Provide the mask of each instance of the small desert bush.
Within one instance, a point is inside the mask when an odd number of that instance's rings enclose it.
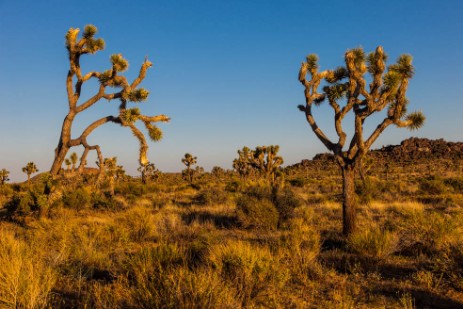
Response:
[[[126,195],[130,194],[139,197],[147,193],[147,186],[142,184],[143,183],[138,182],[130,181],[132,182],[119,183],[119,184],[115,186],[115,194]]]
[[[435,195],[439,195],[447,193],[448,189],[444,182],[441,178],[434,176],[430,176],[432,177],[425,178],[420,181],[419,187],[420,191],[424,194]]]
[[[432,254],[439,254],[448,249],[451,245],[463,242],[463,215],[459,214],[452,216],[447,215],[434,211],[428,211],[426,212],[418,212],[412,213],[401,221],[399,227],[402,235],[401,240],[403,249],[407,250],[407,248],[411,249],[416,248],[423,253]]]
[[[300,188],[304,187],[304,186],[306,182],[307,181],[303,178],[297,178],[289,180],[290,185],[294,187],[298,187]]]
[[[47,196],[43,194],[38,193],[34,191],[29,191],[23,192],[14,193],[10,200],[5,205],[6,209],[11,213],[22,215],[27,215],[35,211],[39,211],[48,208]]]
[[[442,280],[442,275],[438,276],[429,271],[423,270],[413,273],[412,277],[415,282],[420,285],[422,285],[429,289],[439,288],[440,284]]]
[[[283,189],[278,189],[274,191],[273,196],[274,203],[279,214],[279,226],[281,226],[293,217],[295,209],[303,204],[302,199],[293,192],[290,188],[287,187]]]
[[[283,226],[289,219],[293,217],[294,210],[303,203],[302,199],[298,196],[288,187],[284,188],[276,187],[272,187],[265,185],[250,186],[237,201],[237,212],[239,221],[246,227],[250,227],[268,229],[272,230]]]
[[[89,208],[91,203],[92,198],[90,194],[86,189],[82,188],[78,188],[78,189],[68,192],[64,193],[62,198],[63,204],[65,207],[77,210],[81,210],[87,208]]]
[[[8,196],[12,195],[14,191],[11,185],[5,184],[4,185],[0,185],[0,196]]]
[[[267,247],[255,246],[243,241],[230,241],[224,244],[214,246],[210,251],[209,261],[210,265],[222,278],[227,283],[237,288],[239,301],[245,306],[252,302],[257,306],[269,306],[268,302],[276,301],[268,295],[278,295],[277,291],[281,290],[289,278],[289,272],[283,267],[281,267],[279,261],[275,258]]]
[[[120,203],[115,199],[103,193],[99,192],[93,192],[91,195],[91,203],[94,209],[111,210],[117,210],[123,208],[124,205]]]
[[[205,308],[239,308],[235,290],[225,285],[217,273],[204,269],[199,269],[195,271],[180,267],[174,267],[176,268],[160,269],[150,275],[136,273],[136,281],[131,290],[131,297],[134,307],[143,308],[196,308],[200,309]]]
[[[57,275],[54,269],[45,263],[42,252],[38,252],[24,241],[15,238],[14,232],[5,230],[1,227],[0,235],[0,307],[5,308],[37,308],[46,307],[49,302],[52,289],[57,279]]]
[[[358,231],[349,236],[348,241],[348,247],[353,251],[357,253],[378,258],[384,258],[392,254],[397,250],[398,242],[398,237],[396,233],[382,229],[377,226],[373,226],[362,229],[362,231]]]
[[[455,193],[463,193],[463,177],[457,177],[453,178],[448,178],[444,180],[444,184],[453,189]]]
[[[321,241],[319,232],[315,229],[314,225],[308,223],[304,217],[298,217],[300,218],[295,218],[290,221],[288,232],[282,238],[280,253],[287,262],[294,278],[299,278],[304,283],[307,279],[316,278],[322,273],[321,267],[317,260],[320,250]]]
[[[270,230],[274,230],[277,228],[279,220],[279,214],[277,209],[273,203],[268,199],[260,199],[256,197],[244,195],[237,199],[237,214],[238,220],[242,226],[254,228],[259,229]]]
[[[197,204],[202,205],[206,205],[223,204],[227,202],[228,198],[228,197],[227,193],[223,190],[219,188],[215,187],[205,187],[207,188],[203,189],[195,196],[194,201]]]
[[[121,219],[121,220],[125,221],[121,225],[126,226],[129,232],[130,239],[135,242],[141,242],[146,240],[153,236],[155,231],[154,218],[150,210],[142,207],[137,207],[128,210]]]

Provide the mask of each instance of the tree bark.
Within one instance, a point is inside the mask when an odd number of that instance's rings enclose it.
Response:
[[[355,184],[354,180],[355,172],[354,165],[348,164],[342,167],[343,187],[343,233],[346,237],[351,234],[355,231],[356,225],[356,207]]]
[[[52,166],[50,170],[50,174],[54,175],[58,175],[64,160],[70,148],[69,143],[71,139],[71,131],[72,123],[75,117],[75,112],[70,111],[63,121],[63,125],[61,131],[60,139],[57,147],[55,150],[55,157]]]

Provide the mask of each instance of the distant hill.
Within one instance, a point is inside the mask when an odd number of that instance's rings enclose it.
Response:
[[[401,142],[400,145],[393,145],[383,146],[382,148],[372,150],[367,154],[374,159],[380,161],[405,162],[416,161],[414,162],[433,160],[441,160],[454,161],[463,160],[463,142],[448,142],[443,139],[432,140],[425,138],[420,138],[412,137]],[[329,153],[322,153],[314,156],[312,160],[303,160],[299,163],[292,166],[295,167],[302,165],[310,165],[316,163],[321,164],[324,162],[333,162],[334,156]]]

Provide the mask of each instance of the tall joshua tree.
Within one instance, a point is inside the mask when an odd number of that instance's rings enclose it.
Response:
[[[245,181],[252,171],[252,167],[251,163],[253,154],[252,155],[252,151],[246,146],[241,149],[243,150],[238,150],[238,158],[233,160],[233,167],[239,174],[242,180]]]
[[[33,174],[39,171],[34,162],[29,162],[26,166],[22,168],[22,171],[27,174],[28,181],[28,185],[30,185],[30,178],[31,174]]]
[[[49,173],[57,175],[67,153],[71,147],[82,145],[85,149],[80,159],[79,171],[82,171],[89,151],[93,150],[97,151],[101,175],[103,171],[103,157],[99,145],[91,145],[87,142],[87,138],[95,129],[104,124],[110,122],[129,128],[140,143],[139,161],[143,166],[147,161],[147,152],[148,146],[143,133],[135,126],[135,122],[139,120],[144,124],[152,140],[157,141],[162,138],[162,131],[154,124],[159,121],[166,122],[170,120],[166,115],[151,116],[144,116],[138,108],[128,108],[128,102],[138,103],[146,100],[149,94],[148,90],[138,87],[145,77],[148,69],[153,65],[146,58],[141,67],[138,75],[130,84],[124,76],[118,74],[128,69],[128,62],[119,54],[114,54],[110,57],[111,67],[103,72],[91,71],[85,74],[81,70],[80,61],[81,55],[92,54],[104,49],[104,40],[100,38],[96,39],[97,28],[92,25],[86,25],[82,36],[78,39],[79,29],[70,28],[65,37],[69,58],[70,65],[66,81],[69,110],[63,122],[60,138],[55,153],[55,158]],[[106,116],[95,121],[83,130],[79,137],[72,138],[71,133],[72,125],[76,115],[86,110],[102,99],[110,101],[119,100],[118,114]],[[82,86],[93,78],[99,81],[98,91],[86,101],[79,103]],[[120,88],[118,92],[108,93],[106,88]]]
[[[10,173],[8,170],[4,169],[3,169],[1,170],[0,171],[0,184],[3,185],[8,181],[9,181],[9,177],[8,177]]]
[[[345,54],[345,67],[339,67],[334,70],[319,71],[318,58],[315,54],[308,55],[299,72],[299,80],[305,88],[306,105],[300,105],[299,109],[305,113],[306,118],[314,133],[321,141],[335,156],[336,160],[342,171],[343,183],[343,231],[346,236],[355,231],[355,191],[354,184],[355,166],[359,163],[382,132],[390,125],[412,129],[418,129],[423,125],[425,118],[421,112],[407,113],[408,100],[406,96],[409,80],[414,74],[411,55],[401,55],[396,62],[386,68],[385,62],[387,57],[380,45],[375,51],[366,55],[361,47],[348,50]],[[334,125],[338,140],[333,142],[318,125],[312,114],[312,104],[319,105],[325,101],[329,103],[334,112]],[[387,109],[384,118],[369,136],[364,136],[364,122],[369,116]],[[343,127],[343,121],[350,112],[354,115],[354,133],[349,142]],[[322,92],[317,92],[323,79],[326,83]],[[367,79],[371,81],[367,87]],[[365,76],[368,71],[370,76]]]
[[[261,146],[257,147],[252,153],[252,160],[253,158],[252,164],[254,168],[258,170],[261,174],[265,176],[266,179],[274,183],[276,178],[276,173],[278,169],[284,162],[282,157],[277,155],[279,149],[279,145]]]
[[[185,163],[186,169],[187,167],[186,172],[189,182],[192,183],[193,181],[193,175],[195,171],[191,167],[197,163],[197,157],[193,157],[190,153],[186,153],[183,158],[181,160],[184,165]]]

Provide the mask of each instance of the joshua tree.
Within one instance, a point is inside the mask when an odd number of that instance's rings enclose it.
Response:
[[[148,163],[144,165],[139,167],[138,170],[141,174],[141,179],[143,184],[145,184],[150,180],[157,180],[160,176],[160,171],[156,168],[154,163],[149,163],[148,161]]]
[[[146,100],[149,94],[147,90],[138,87],[145,77],[147,71],[153,64],[145,58],[138,75],[133,82],[129,83],[125,77],[118,74],[128,69],[128,62],[119,54],[115,54],[110,57],[111,68],[103,72],[92,71],[85,74],[81,72],[80,57],[86,54],[92,54],[104,49],[104,39],[94,37],[98,29],[92,25],[86,25],[82,37],[78,39],[79,29],[70,28],[65,37],[70,66],[66,81],[69,110],[63,122],[60,138],[55,153],[55,158],[49,173],[57,175],[68,151],[72,147],[81,145],[85,148],[80,160],[79,170],[82,171],[89,151],[96,150],[98,157],[101,176],[103,172],[103,157],[99,145],[89,145],[86,138],[98,127],[111,121],[124,127],[129,127],[140,143],[139,160],[141,165],[147,163],[147,153],[148,145],[142,132],[135,126],[135,122],[139,120],[144,124],[152,140],[157,141],[162,138],[162,131],[154,124],[161,121],[166,122],[170,120],[166,115],[150,116],[143,115],[138,108],[127,108],[129,102],[139,103]],[[76,115],[86,110],[102,99],[110,101],[119,99],[119,111],[117,116],[110,115],[97,120],[92,123],[76,138],[72,138],[71,133],[72,125]],[[98,91],[87,100],[79,104],[82,85],[91,79],[95,79],[99,81]],[[121,91],[110,93],[106,93],[107,87],[112,88],[118,87]]]
[[[8,177],[10,173],[10,172],[5,169],[1,169],[3,170],[0,170],[0,181],[1,185],[4,185],[8,180],[9,182],[9,177]]]
[[[251,150],[247,147],[245,146],[242,150],[238,150],[238,153],[239,157],[233,161],[233,167],[239,174],[242,180],[245,181],[252,171],[252,167],[251,163],[253,155]]]
[[[66,158],[64,161],[65,164],[67,168],[68,173],[70,170],[71,164],[72,164],[70,159]]]
[[[76,153],[74,151],[70,156],[70,160],[72,164],[72,170],[74,173],[76,165],[76,164],[78,160],[78,157]]]
[[[366,55],[361,47],[349,50],[345,53],[345,67],[339,67],[334,70],[318,71],[318,57],[314,54],[309,55],[301,67],[299,74],[299,80],[305,88],[306,104],[298,106],[300,110],[304,112],[307,120],[315,134],[328,149],[333,153],[342,172],[343,182],[343,231],[346,236],[355,230],[355,197],[354,184],[355,166],[359,161],[369,150],[372,145],[383,131],[392,124],[398,127],[406,127],[410,129],[417,129],[423,125],[425,118],[420,112],[416,112],[408,114],[406,108],[408,102],[406,95],[409,80],[413,75],[414,71],[411,55],[401,55],[395,64],[390,65],[386,70],[385,64],[386,56],[381,45],[375,51]],[[315,120],[312,114],[312,104],[318,106],[326,99],[334,112],[334,125],[338,140],[334,142],[327,137]],[[386,109],[387,111],[384,118],[368,137],[364,137],[364,121],[373,114]],[[355,131],[351,139],[346,144],[347,136],[343,128],[342,123],[349,111],[353,113]],[[321,94],[317,91],[323,79],[327,82]],[[364,77],[368,71],[371,77]],[[367,79],[371,81],[367,89]],[[306,79],[309,73],[311,79]]]
[[[30,185],[30,178],[31,174],[33,174],[39,171],[36,166],[34,162],[29,162],[26,166],[22,168],[22,171],[27,174],[28,182],[29,187]]]
[[[276,179],[276,173],[278,169],[284,162],[282,157],[277,155],[279,149],[279,145],[262,146],[258,147],[252,152],[252,166],[262,174],[265,178],[274,183]]]
[[[103,162],[103,164],[105,175],[108,180],[110,188],[110,193],[109,191],[110,196],[114,196],[114,187],[116,176],[117,178],[118,171],[121,167],[117,165],[117,160],[116,156],[111,158],[105,158]]]
[[[193,168],[191,167],[197,163],[197,157],[193,157],[191,154],[187,153],[183,156],[185,157],[181,159],[182,163],[185,164],[186,168],[187,168],[184,173],[190,183],[194,182],[193,181],[193,177],[195,170],[191,169]]]

